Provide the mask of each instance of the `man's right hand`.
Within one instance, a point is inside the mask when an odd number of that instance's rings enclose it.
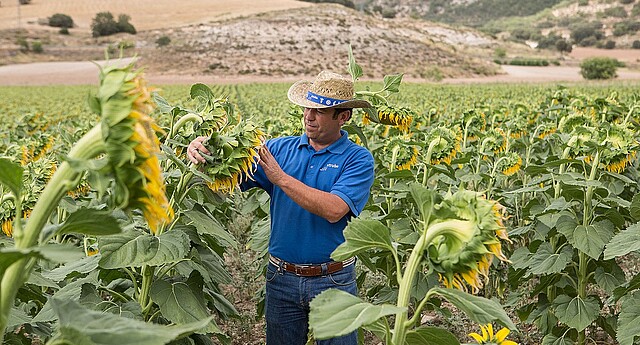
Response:
[[[187,147],[187,156],[190,161],[194,164],[206,163],[206,161],[200,153],[201,152],[205,154],[211,154],[204,145],[204,142],[210,138],[206,136],[199,136],[192,141]]]

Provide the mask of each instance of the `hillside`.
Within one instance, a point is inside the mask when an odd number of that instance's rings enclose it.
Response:
[[[83,24],[70,30],[70,35],[62,35],[46,26],[33,24],[39,20],[31,19],[29,27],[21,30],[7,29],[0,32],[0,64],[40,61],[93,60],[104,58],[104,49],[110,49],[112,56],[118,54],[118,46],[124,47],[124,56],[138,55],[148,70],[155,73],[184,74],[281,76],[313,75],[323,68],[345,71],[348,44],[352,45],[356,58],[363,66],[367,77],[376,78],[385,74],[403,72],[409,77],[430,80],[437,80],[449,77],[467,77],[496,74],[499,68],[488,59],[497,41],[486,35],[472,30],[450,28],[446,26],[409,18],[385,19],[368,15],[339,5],[325,4],[313,5],[302,2],[291,2],[296,5],[285,9],[263,10],[258,13],[234,15],[231,8],[214,19],[211,13],[198,17],[199,7],[189,8],[183,3],[172,10],[182,16],[184,24],[179,26],[178,15],[161,27],[162,21],[145,19],[152,18],[157,7],[149,6],[144,16],[131,12],[131,23],[142,28],[149,27],[151,20],[156,27],[138,31],[137,35],[121,34],[98,38],[91,37],[88,27]],[[19,39],[27,46],[40,41],[44,49],[41,54],[20,50]],[[41,0],[33,0],[33,4],[22,6],[23,18],[28,17],[27,12]],[[90,16],[80,14],[73,20],[79,23],[90,23]],[[155,42],[163,36],[171,42],[161,48]],[[125,13],[123,7],[110,9],[114,14]],[[60,5],[66,1],[56,0]]]
[[[640,0],[458,0],[454,1],[442,0],[419,1],[415,0],[354,0],[355,7],[366,13],[373,13],[385,17],[406,17],[419,18],[451,25],[472,27],[499,38],[520,42],[526,42],[533,46],[555,49],[559,39],[563,39],[566,43],[584,47],[636,49],[640,49]]]

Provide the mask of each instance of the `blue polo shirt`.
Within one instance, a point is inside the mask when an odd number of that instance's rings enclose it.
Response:
[[[285,261],[298,264],[316,264],[331,261],[330,255],[337,246],[344,242],[343,231],[349,219],[360,214],[366,204],[374,178],[374,162],[371,153],[366,149],[350,141],[346,132],[342,130],[340,139],[318,152],[309,143],[306,134],[298,137],[282,137],[267,141],[266,145],[285,173],[314,188],[337,195],[349,206],[350,212],[337,222],[332,223],[303,209],[285,194],[283,190],[271,183],[260,166],[253,176],[254,181],[248,180],[241,185],[242,191],[256,186],[262,188],[270,194],[271,233],[269,248],[271,254]]]

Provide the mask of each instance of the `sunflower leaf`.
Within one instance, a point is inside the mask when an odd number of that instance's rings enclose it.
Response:
[[[344,231],[345,241],[335,249],[331,255],[331,258],[337,261],[341,261],[351,257],[367,249],[378,248],[393,251],[395,250],[391,242],[390,231],[384,224],[377,220],[364,219],[356,218],[349,222]]]
[[[606,260],[625,255],[629,253],[640,249],[640,223],[636,223],[615,235],[607,245],[604,251],[604,259]]]
[[[475,322],[482,325],[496,321],[500,323],[504,326],[512,330],[516,330],[516,327],[499,303],[485,298],[472,295],[455,289],[447,288],[433,288],[432,292],[443,297],[448,301],[464,312],[470,318]]]
[[[326,339],[351,333],[361,327],[375,322],[382,317],[405,311],[407,308],[402,308],[391,305],[375,305],[364,302],[359,298],[341,290],[333,289],[329,289],[324,291],[313,299],[310,304],[309,325],[316,339]]]

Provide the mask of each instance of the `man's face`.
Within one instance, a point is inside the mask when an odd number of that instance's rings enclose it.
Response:
[[[349,115],[349,111],[343,111],[337,114],[336,113],[336,109],[324,109],[304,108],[304,121],[306,134],[310,141],[322,145],[329,145],[340,138],[340,128],[346,121]]]

